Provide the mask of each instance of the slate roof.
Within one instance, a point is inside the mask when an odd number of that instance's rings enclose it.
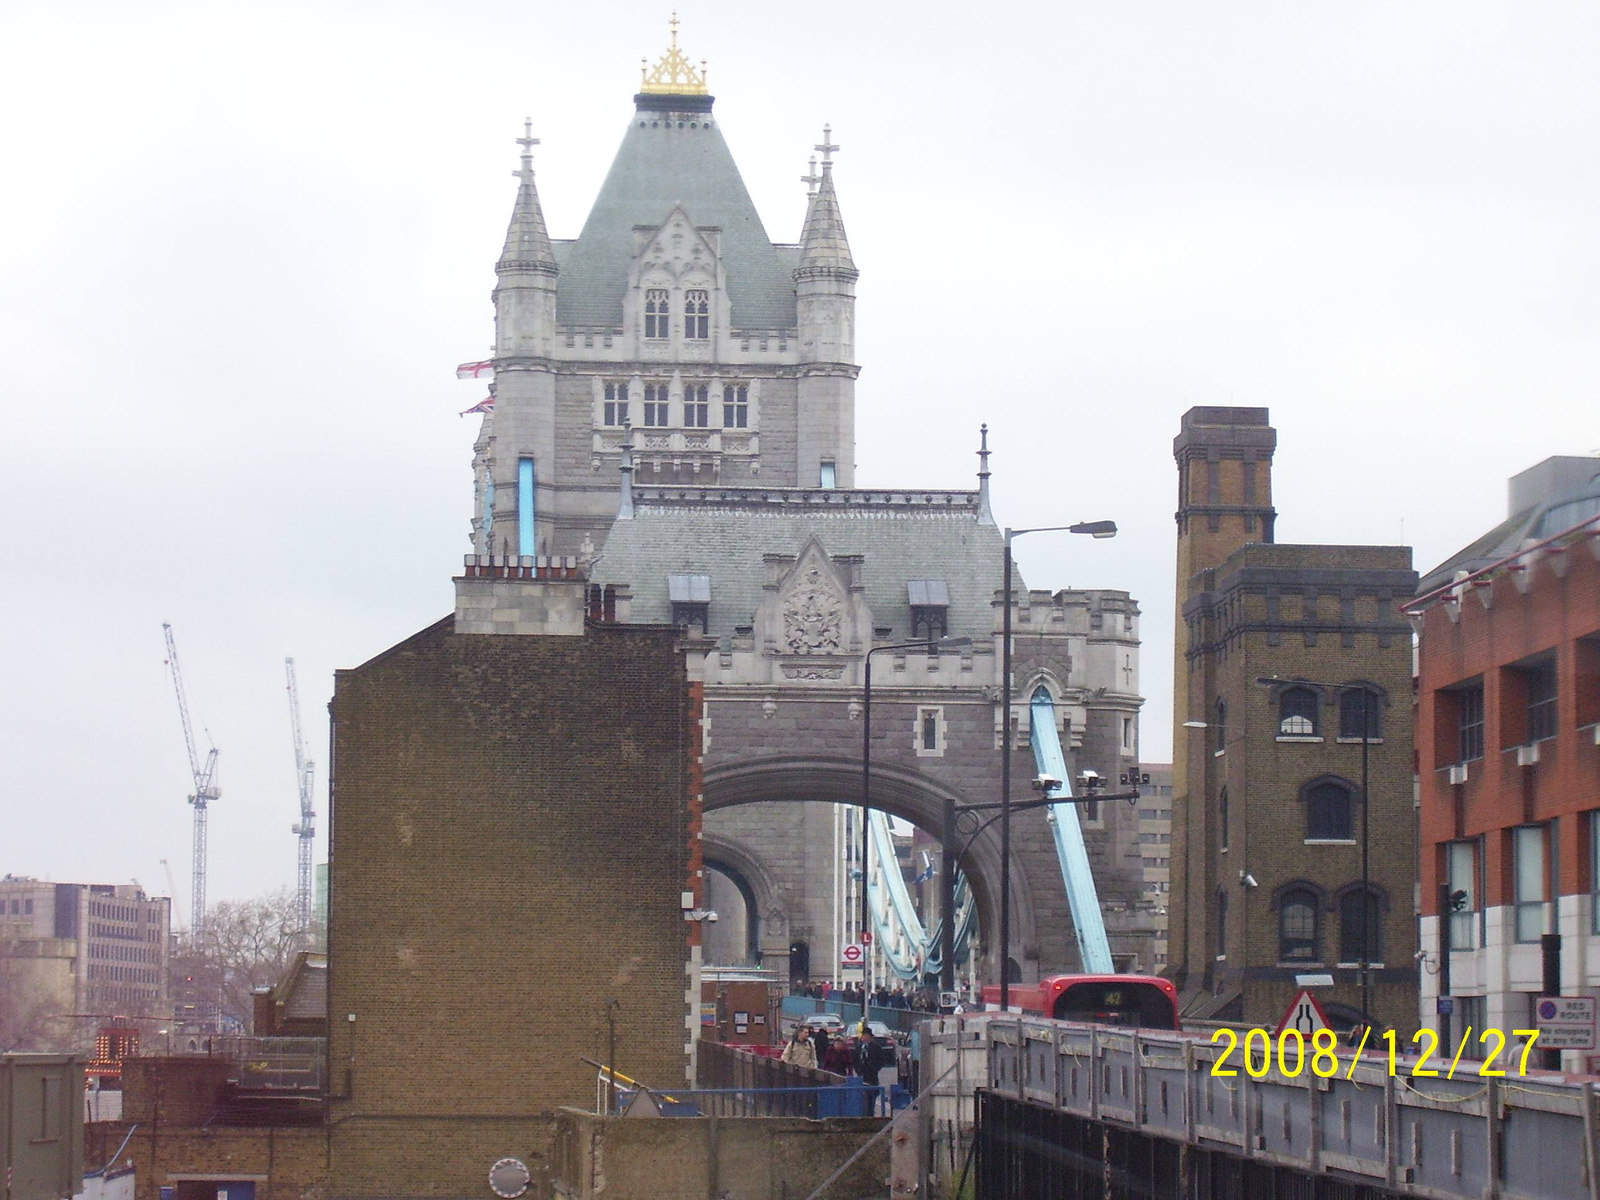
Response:
[[[709,634],[729,636],[737,625],[749,625],[764,594],[764,554],[798,555],[814,533],[830,556],[862,556],[861,576],[876,626],[892,626],[897,635],[910,635],[909,582],[942,578],[949,588],[949,635],[987,638],[992,632],[992,600],[1001,580],[1003,537],[996,525],[978,522],[976,492],[911,492],[901,502],[830,503],[825,509],[794,502],[810,496],[841,498],[815,489],[718,489],[715,503],[681,503],[636,497],[635,518],[614,523],[590,578],[597,583],[626,583],[632,588],[632,622],[670,623],[669,575],[702,574],[710,576]],[[787,502],[773,503],[760,498],[782,495]]]
[[[720,131],[714,122],[702,118],[681,122],[665,113],[640,110],[633,118],[578,239],[555,247],[561,267],[557,292],[557,320],[564,325],[616,327],[622,323],[622,303],[629,267],[635,256],[635,226],[657,227],[680,202],[696,226],[719,228],[733,326],[740,329],[779,329],[796,327],[794,251],[775,247],[767,234]]]

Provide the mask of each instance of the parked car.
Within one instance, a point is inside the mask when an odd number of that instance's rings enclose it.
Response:
[[[805,1017],[801,1023],[809,1028],[823,1027],[831,1036],[837,1036],[845,1033],[845,1025],[841,1017],[834,1013],[815,1013]]]
[[[899,1045],[899,1040],[894,1031],[884,1023],[876,1021],[867,1021],[867,1028],[874,1036],[886,1040],[892,1045]]]

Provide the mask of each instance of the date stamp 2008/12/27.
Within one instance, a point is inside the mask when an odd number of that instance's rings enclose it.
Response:
[[[1247,1074],[1253,1078],[1263,1078],[1276,1066],[1280,1075],[1294,1079],[1308,1069],[1318,1078],[1329,1078],[1341,1072],[1337,1037],[1330,1029],[1318,1029],[1309,1040],[1300,1031],[1290,1028],[1274,1036],[1263,1029],[1249,1030],[1241,1040],[1236,1030],[1219,1028],[1212,1033],[1212,1044],[1225,1043],[1223,1052],[1211,1065],[1211,1075],[1221,1077],[1238,1076],[1239,1069],[1229,1064],[1236,1051]],[[1507,1076],[1508,1070],[1499,1064],[1503,1054],[1508,1065],[1515,1061],[1515,1075],[1526,1075],[1531,1052],[1541,1033],[1536,1029],[1511,1029],[1511,1037],[1526,1040],[1506,1053],[1509,1040],[1505,1031],[1486,1028],[1474,1042],[1470,1026],[1465,1032],[1447,1071],[1427,1065],[1438,1055],[1439,1036],[1431,1029],[1419,1029],[1406,1045],[1417,1050],[1402,1049],[1395,1030],[1383,1032],[1380,1040],[1386,1044],[1389,1075],[1456,1078],[1464,1051],[1469,1045],[1483,1049],[1482,1059],[1469,1058],[1463,1074],[1484,1077]],[[1370,1028],[1364,1032],[1355,1056],[1349,1060],[1348,1074],[1352,1075],[1370,1036]]]

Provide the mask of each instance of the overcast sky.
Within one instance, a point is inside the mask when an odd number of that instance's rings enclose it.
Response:
[[[1426,569],[1502,517],[1506,476],[1549,455],[1596,450],[1600,5],[1504,3],[881,5],[824,1],[782,7],[713,0],[681,8],[684,50],[709,61],[718,118],[773,239],[797,238],[806,159],[826,120],[842,147],[835,177],[860,276],[857,452],[862,486],[972,486],[978,424],[990,423],[997,518],[1015,527],[1114,517],[1124,532],[1112,543],[1043,534],[1017,543],[1030,585],[1125,587],[1145,609],[1145,759],[1168,751],[1175,493],[1170,439],[1191,404],[1268,405],[1280,436],[1274,476],[1280,541],[1409,543]],[[646,3],[0,3],[0,607],[9,643],[0,680],[0,872],[167,888],[159,860],[169,858],[188,914],[191,786],[159,626],[174,623],[195,709],[223,754],[209,859],[213,901],[293,883],[297,811],[282,659],[294,655],[321,794],[332,678],[448,612],[467,535],[475,419],[455,415],[483,395],[451,369],[490,352],[492,267],[505,232],[523,115],[534,116],[539,186],[552,235],[575,237],[629,119],[640,59],[664,49],[666,6]]]

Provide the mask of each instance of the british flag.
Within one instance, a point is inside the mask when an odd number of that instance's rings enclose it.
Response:
[[[487,397],[475,405],[461,412],[459,416],[482,413],[492,413],[494,409],[494,398],[492,395]]]
[[[492,359],[480,362],[464,363],[457,366],[455,375],[459,379],[475,379],[493,376],[494,370]]]

